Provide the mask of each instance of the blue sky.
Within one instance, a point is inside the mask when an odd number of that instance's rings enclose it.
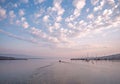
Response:
[[[62,56],[69,57],[77,56],[77,57],[89,55],[90,56],[96,56],[112,54],[116,53],[120,53],[120,44],[119,46],[120,40],[120,0],[0,0],[0,53],[5,54],[24,54],[38,56]]]

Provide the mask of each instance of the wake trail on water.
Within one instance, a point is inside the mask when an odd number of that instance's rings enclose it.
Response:
[[[42,66],[38,68],[34,71],[33,70],[33,74],[30,76],[29,80],[30,78],[30,80],[38,77],[42,77],[44,75],[49,72],[51,66],[52,68],[53,65],[60,64],[64,64],[62,63],[67,64],[73,64],[73,63],[66,61],[62,60],[61,62],[57,61],[50,63],[46,65]]]
[[[39,77],[45,74],[46,72],[47,74],[48,69],[46,69],[56,64],[56,62],[54,62],[49,64],[48,64],[40,67],[36,69],[30,77],[30,80],[32,78],[36,78],[38,75]]]

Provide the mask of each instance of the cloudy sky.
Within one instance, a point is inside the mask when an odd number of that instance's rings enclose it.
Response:
[[[120,0],[0,0],[0,53],[7,54],[24,54],[38,56],[64,56],[69,57],[82,56],[86,56],[87,54],[90,56],[96,56],[112,54],[116,53],[120,53]]]

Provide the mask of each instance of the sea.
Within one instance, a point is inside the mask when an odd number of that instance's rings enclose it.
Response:
[[[37,59],[19,60],[0,60],[0,84],[120,84],[120,61],[92,61],[73,60],[67,59],[53,59],[49,58],[51,59]],[[61,62],[58,61],[61,60]]]

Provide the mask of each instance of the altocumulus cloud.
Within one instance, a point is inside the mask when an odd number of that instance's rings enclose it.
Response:
[[[120,27],[120,0],[91,0],[89,4],[87,0],[73,0],[66,2],[63,0],[52,0],[52,3],[48,0],[33,0],[35,1],[27,0],[19,0],[21,1],[9,2],[5,1],[1,3],[0,8],[0,22],[2,25],[5,20],[9,22],[7,23],[13,23],[8,26],[18,26],[22,30],[26,31],[26,33],[30,37],[26,39],[25,37],[17,36],[14,32],[14,31],[10,33],[4,30],[4,28],[1,28],[0,32],[17,39],[23,40],[34,43],[48,46],[49,45],[53,47],[66,47],[70,48],[71,47],[75,47],[80,45],[79,41],[85,37],[89,37],[90,35],[99,34],[101,34],[100,33],[104,35],[106,33],[105,30],[113,30]],[[7,5],[11,3],[13,5],[11,9],[7,7],[9,6]],[[34,38],[34,40],[29,38]]]

